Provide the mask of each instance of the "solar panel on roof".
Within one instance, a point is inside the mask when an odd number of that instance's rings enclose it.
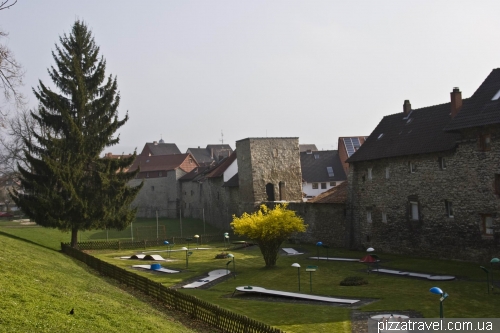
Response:
[[[344,142],[348,156],[349,157],[353,154],[354,154],[356,150],[360,147],[361,144],[360,143],[359,138],[355,137],[351,138],[344,138]]]

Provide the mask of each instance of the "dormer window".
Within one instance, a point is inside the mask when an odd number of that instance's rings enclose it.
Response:
[[[306,154],[312,154],[312,150],[311,149],[307,149],[306,152]]]
[[[333,168],[331,167],[327,167],[328,176],[331,178],[335,177],[334,176]]]
[[[320,155],[318,154],[314,154],[314,159],[319,159],[320,157]]]
[[[500,97],[500,90],[493,96],[492,101],[498,100]]]

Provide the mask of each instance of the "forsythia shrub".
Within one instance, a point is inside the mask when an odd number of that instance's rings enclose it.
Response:
[[[288,204],[277,204],[272,210],[265,205],[261,205],[258,211],[251,214],[245,213],[240,217],[233,216],[233,220],[231,225],[235,233],[240,235],[244,235],[249,238],[258,242],[260,248],[264,258],[267,267],[275,266],[281,244],[293,233],[298,232],[304,232],[307,226],[302,218],[296,215],[295,211],[287,209]]]

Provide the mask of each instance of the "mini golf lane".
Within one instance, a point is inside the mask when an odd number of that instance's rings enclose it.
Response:
[[[242,286],[235,289],[240,292],[251,293],[257,293],[278,296],[286,297],[303,299],[307,300],[327,302],[332,303],[353,304],[361,300],[355,300],[335,298],[329,297],[319,296],[307,294],[297,293],[280,291],[276,290],[269,290],[261,287],[251,286]]]
[[[208,273],[208,276],[189,284],[183,286],[182,288],[196,288],[222,277],[231,274],[231,270],[221,269],[217,269],[219,270],[215,270]]]

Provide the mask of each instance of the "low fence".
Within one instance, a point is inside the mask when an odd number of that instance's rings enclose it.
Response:
[[[136,289],[152,297],[170,307],[187,314],[194,320],[200,320],[224,332],[239,333],[285,333],[278,329],[251,319],[245,316],[234,313],[199,299],[194,296],[188,295],[182,293],[129,271],[115,266],[69,246],[68,244],[61,243],[62,252],[85,263],[90,267],[98,271],[102,274],[108,276]]]
[[[137,241],[127,240],[92,241],[78,242],[78,248],[81,250],[93,250],[114,249],[118,250],[127,249],[140,249],[155,246],[165,246],[164,242],[168,241],[171,246],[183,244],[187,244],[186,238],[182,237],[171,237],[167,238],[138,240]],[[199,244],[207,244],[214,241],[223,242],[224,240],[223,236],[218,234],[213,234],[211,235],[200,235]],[[193,237],[189,244],[197,244],[196,239]]]

